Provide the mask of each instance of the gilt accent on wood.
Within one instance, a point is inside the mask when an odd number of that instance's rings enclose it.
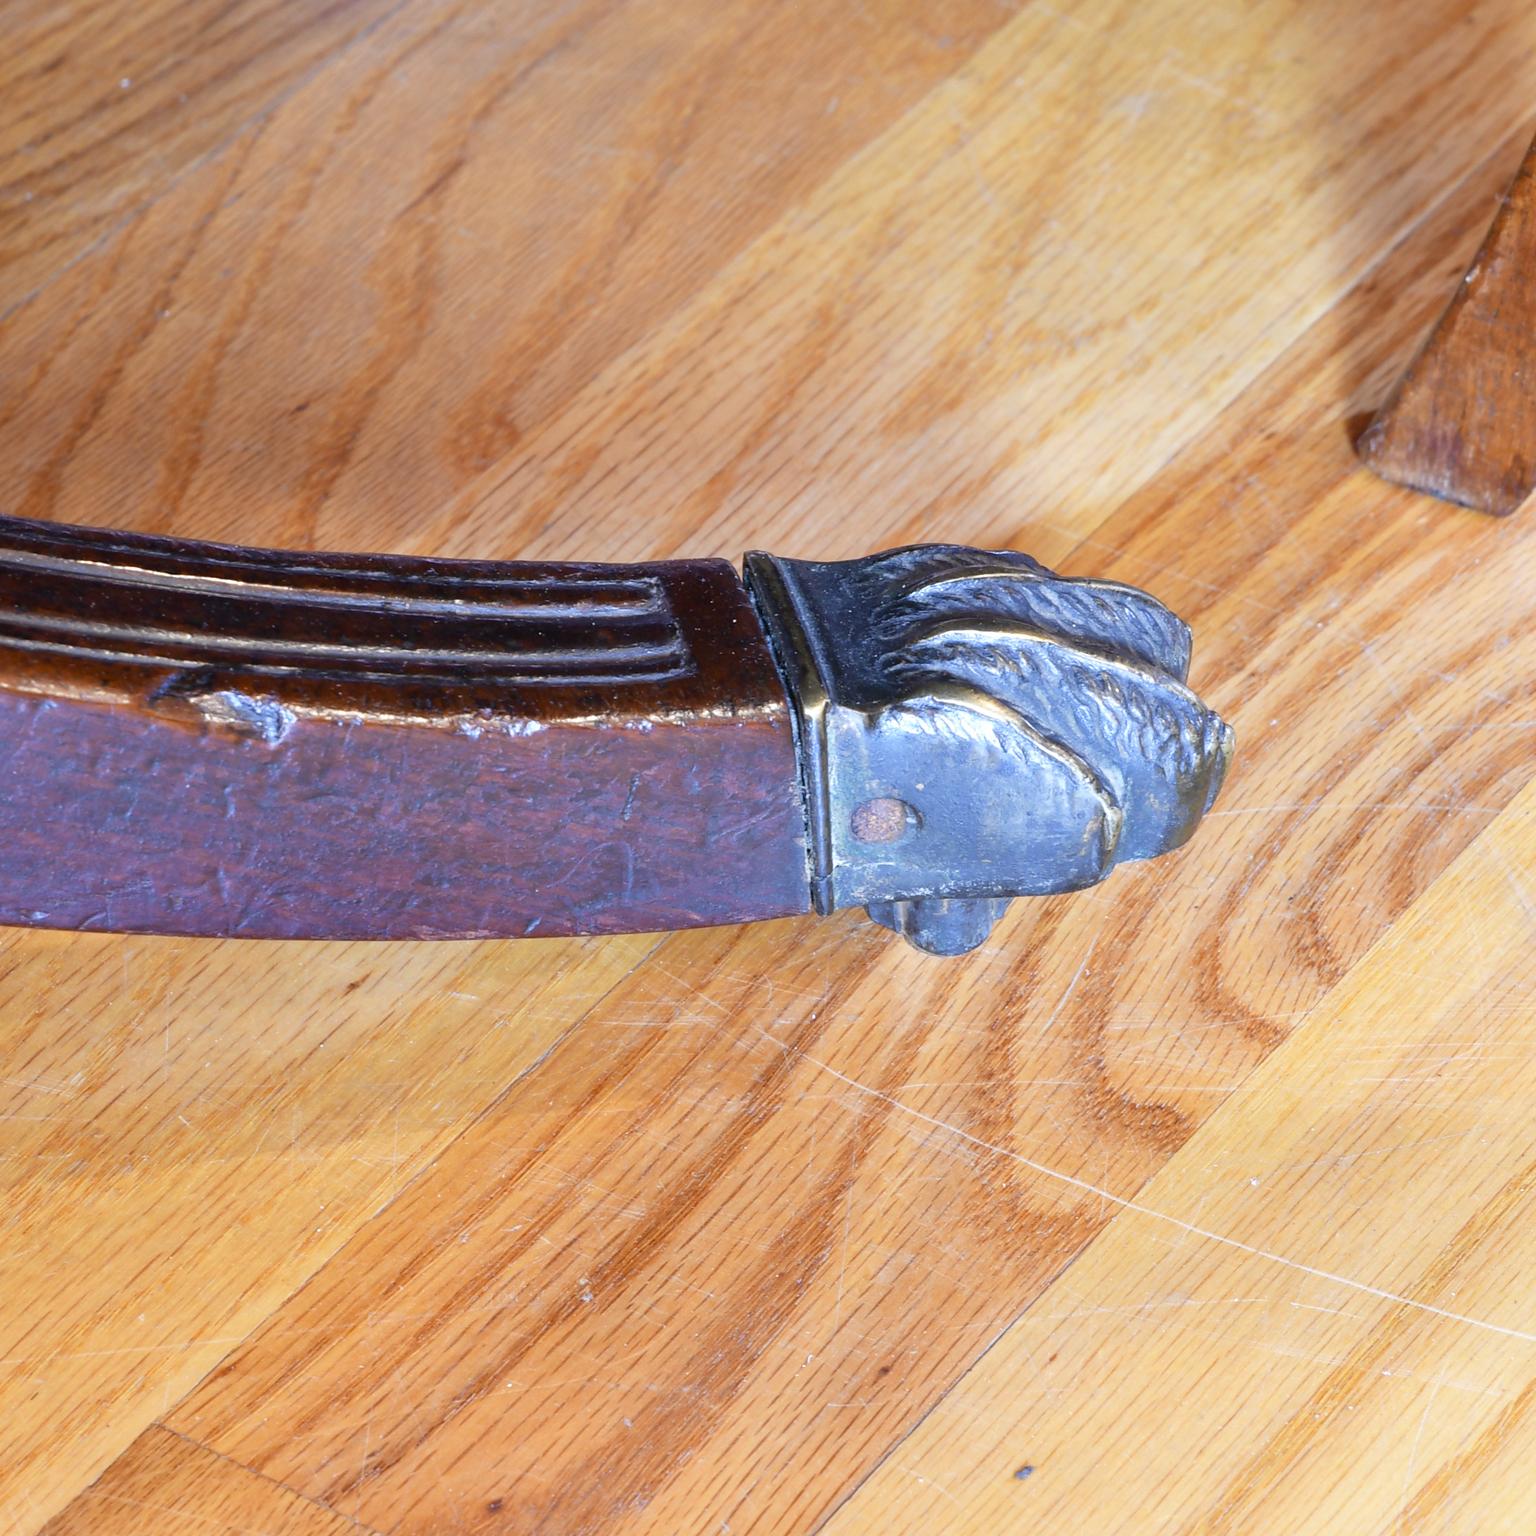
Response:
[[[1479,511],[1505,517],[1518,509],[1536,486],[1536,147],[1534,143],[1501,204],[1491,230],[1441,320],[1392,396],[1361,437],[1358,450],[1367,465],[1388,480]]]
[[[318,710],[417,712],[423,720],[462,730],[537,685],[596,691],[693,679],[699,670],[672,609],[667,583],[699,601],[700,581],[720,573],[679,563],[639,569],[570,565],[520,565],[298,554],[184,542],[10,519],[0,521],[0,648],[108,664],[95,673],[103,694],[133,686],[133,668],[175,669],[152,696],[195,699],[217,690],[223,674],[287,679],[286,696]],[[654,687],[645,702],[658,705],[662,696]],[[568,702],[550,713],[576,713]]]
[[[436,938],[661,929],[784,915],[807,908],[803,822],[788,704],[738,577],[724,562],[680,561],[633,567],[503,564],[261,551],[0,519],[0,923],[246,937]]]
[[[1230,732],[1184,688],[1190,636],[1155,600],[1131,587],[1063,581],[1023,556],[927,545],[830,565],[751,557],[755,604],[781,639],[777,664],[741,580],[721,561],[674,561],[632,566],[471,562],[263,551],[0,518],[0,711],[10,742],[0,762],[0,923],[235,937],[441,938],[609,933],[763,919],[860,901],[915,907],[895,928],[926,949],[956,954],[982,941],[1010,896],[1077,889],[1104,877],[1118,856],[1147,857],[1181,845],[1212,800],[1230,751]],[[860,823],[872,804],[899,808],[911,823],[872,833]],[[886,860],[849,853],[872,839],[891,845]],[[966,655],[934,659],[979,626]],[[783,637],[792,632],[807,655],[792,667]],[[925,901],[946,915],[941,928],[918,920]]]

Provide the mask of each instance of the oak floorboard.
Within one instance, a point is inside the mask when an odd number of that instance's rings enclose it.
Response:
[[[45,1526],[43,1536],[85,1536],[108,1528],[121,1536],[286,1536],[373,1536],[366,1529],[202,1448],[159,1426],[152,1426],[97,1480]]]
[[[0,1113],[4,1248],[0,1255],[0,1532],[32,1531],[107,1465],[318,1268],[653,946],[654,939],[414,946],[291,945],[13,932],[0,950],[0,1016],[5,1025]]]
[[[1012,0],[950,0],[942,33],[915,3],[819,8],[745,0],[565,0],[555,5],[429,0],[401,8],[72,265],[0,327],[0,504],[12,513],[282,545],[417,549],[444,501],[499,462],[541,420],[711,278],[719,266],[944,78],[1013,14]],[[642,523],[658,518],[665,506],[634,509]]]
[[[426,542],[436,549],[514,548],[562,558],[595,544],[633,558],[688,549],[728,556],[772,538],[784,553],[826,558],[933,537],[1027,549],[1048,562],[1061,557],[1195,436],[1514,131],[1526,131],[1536,83],[1536,30],[1522,7],[1483,7],[1458,29],[1419,0],[1368,6],[1089,0],[1069,7],[1032,4],[870,147],[840,168],[649,339],[622,356],[546,426],[534,422],[497,465],[444,504]]]
[[[1517,1],[1313,0],[614,1],[68,6],[13,0],[0,73],[0,511],[263,543],[611,559],[678,553],[846,555],[924,537],[990,542],[1151,588],[1196,625],[1196,683],[1238,726],[1238,764],[1214,816],[1188,850],[1073,898],[1020,904],[976,956],[943,963],[904,949],[858,914],[673,936],[511,944],[282,946],[22,932],[0,935],[0,1533],[206,1529],[641,1533],[995,1531],[1015,1520],[1099,1531],[1528,1530],[1531,1374],[1519,1106],[1532,1023],[1530,728],[1536,709],[1536,522],[1479,520],[1377,482],[1353,460],[1349,423],[1379,404],[1458,281],[1530,133],[1536,28]],[[26,155],[52,157],[30,200]]]
[[[385,434],[360,509],[407,483],[392,455],[401,444],[452,436],[451,484],[496,450],[505,422],[464,425],[443,394],[474,350],[454,328],[502,340],[554,398],[682,297],[786,201],[893,119],[1012,13],[992,0],[955,4],[937,33],[913,6],[815,19],[794,7],[585,3],[500,6],[434,2],[394,10],[267,101],[242,129],[214,83],[195,95],[225,138],[183,143],[162,114],[157,182],[92,244],[37,282],[19,257],[4,270],[27,293],[0,322],[0,506],[6,511],[274,542],[303,542],[398,363],[396,288],[444,242],[457,254],[416,329],[438,345]],[[654,941],[504,949],[234,946],[9,934],[3,940],[5,1166],[15,1190],[4,1223],[12,1259],[0,1284],[0,1528],[28,1531],[107,1464],[446,1144]],[[132,18],[68,17],[28,10],[38,34],[72,28],[60,85],[38,98],[64,122],[104,51],[119,59]],[[104,172],[125,198],[127,138],[119,120],[105,127]],[[22,196],[24,228],[51,239],[53,213]],[[372,548],[404,540],[378,515],[354,540]],[[176,80],[177,23],[161,30],[166,80]],[[398,509],[418,520],[436,492],[421,485]],[[266,470],[294,475],[292,503],[274,498]],[[319,431],[315,455],[282,440],[292,428]],[[85,182],[58,203],[85,216]],[[18,133],[31,100],[6,95]]]
[[[328,0],[319,4],[274,0],[166,0],[149,6],[130,0],[85,5],[8,4],[0,12],[4,41],[0,60],[0,318],[166,188],[176,177],[258,119],[316,68],[367,34],[400,0]]]
[[[1536,1299],[1530,1283],[1529,1233],[1536,1200],[1536,1146],[1528,1107],[1536,1087],[1536,906],[1528,873],[1536,866],[1536,784],[1502,813],[1277,1051],[1019,1320],[824,1528],[828,1536],[1028,1528],[1182,1533],[1527,1532],[1536,1524],[1536,1493],[1527,1474],[1536,1440]]]

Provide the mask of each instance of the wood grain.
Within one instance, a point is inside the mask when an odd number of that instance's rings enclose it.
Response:
[[[915,537],[994,542],[1149,588],[1196,623],[1195,685],[1238,726],[1238,762],[1218,814],[1187,851],[1078,897],[1022,905],[963,962],[924,958],[852,914],[647,940],[290,947],[7,933],[1,951],[0,1531],[169,1529],[206,1511],[247,1529],[559,1532],[1162,1530],[1526,1530],[1536,1519],[1529,1479],[1530,1340],[1522,1059],[1536,1015],[1529,947],[1536,593],[1529,526],[1446,512],[1361,470],[1346,423],[1385,396],[1470,258],[1528,139],[1536,34],[1519,4],[1124,3],[568,4],[540,8],[431,0],[349,33],[39,277],[0,325],[0,495],[7,511],[241,540],[489,556],[632,559],[765,548],[828,559]]]
[[[430,945],[404,950],[375,945],[254,946],[180,940],[8,933],[0,998],[6,1028],[0,1126],[0,1178],[5,1182],[4,1304],[0,1308],[1,1529],[33,1530],[171,1406],[420,1170],[653,946],[654,938]]]
[[[0,845],[0,923],[104,931],[266,938],[441,939],[650,931],[791,915],[810,909],[806,825],[788,697],[739,573],[722,561],[627,564],[431,561],[260,550],[0,518]]]
[[[139,1536],[210,1536],[246,1536],[257,1530],[264,1536],[370,1536],[366,1530],[158,1426],[150,1428],[86,1491],[45,1528],[48,1536],[79,1536],[104,1529]]]
[[[1536,862],[1536,792],[1525,790],[1159,1174],[1119,1208],[1114,1224],[1048,1289],[825,1528],[828,1532],[1008,1529],[1011,1523],[1095,1529],[1135,1528],[1174,1532],[1517,1531],[1530,1524],[1532,1491],[1511,1473],[1532,1445],[1536,1331],[1525,1238],[1536,1199],[1536,1145],[1530,1127],[1536,908],[1527,876]]]
[[[1008,19],[997,0],[955,0],[934,32],[917,6],[829,7],[810,25],[798,5],[712,0],[567,0],[555,6],[431,0],[400,9],[215,155],[207,157],[7,321],[0,341],[0,491],[10,512],[286,545],[416,549],[444,498],[501,460],[541,417],[698,289],[730,252],[742,248]],[[636,508],[643,523],[665,508]]]
[[[1362,476],[1337,417],[1337,394],[1310,374],[1337,364],[1331,333],[1309,338],[1244,404],[1249,423],[1298,417],[1283,458],[1203,443],[1154,490],[1203,519],[1202,578],[1181,578],[1187,530],[1135,500],[1096,534],[1083,564],[1173,589],[1201,622],[1197,669],[1234,720],[1244,751],[1221,814],[1169,870],[1143,869],[1091,899],[1023,905],[962,980],[873,943],[822,979],[827,938],[808,934],[809,950],[748,935],[704,947],[673,939],[545,1067],[561,1119],[507,1099],[171,1417],[180,1430],[368,1523],[388,1514],[404,1532],[440,1529],[452,1503],[478,1508],[485,1528],[677,1530],[744,1466],[774,1491],[718,1507],[719,1518],[792,1531],[836,1500],[1116,1211],[1113,1195],[1148,1178],[1530,775],[1519,729],[1532,692],[1494,703],[1506,672],[1536,677],[1536,654],[1518,629],[1529,582],[1520,556],[1470,569],[1466,539],[1440,538],[1472,604],[1511,645],[1453,659],[1432,688],[1404,659],[1446,651],[1462,628],[1454,611],[1403,601],[1401,561],[1414,544],[1431,585],[1420,508]],[[1281,472],[1303,498],[1296,517],[1221,524],[1198,501]],[[510,1136],[590,1192],[550,1200],[515,1171],[485,1204]],[[1336,508],[1365,487],[1397,526],[1369,553]],[[1325,739],[1299,741],[1269,727],[1298,687],[1331,722]],[[525,1393],[538,1393],[540,1416],[510,1447],[489,1431]],[[445,1281],[435,1262],[459,1231],[476,1245]],[[1015,1154],[1081,1183],[1040,1184],[1012,1167]],[[1355,552],[1348,587],[1308,580]],[[748,1208],[736,1192],[747,1145],[757,1194]],[[400,1393],[430,1362],[435,1393]],[[750,993],[772,954],[771,1003]],[[421,1319],[414,1334],[388,1326],[394,1316]],[[568,1118],[593,1102],[593,1126]]]
[[[86,7],[15,4],[5,7],[5,48],[0,65],[0,318],[167,188],[180,174],[264,117],[313,70],[366,35],[394,8],[393,0],[226,5],[213,0],[186,0],[149,6],[112,0]]]
[[[1511,9],[1483,8],[1477,28],[1448,33],[1436,8],[1405,4],[1355,8],[1347,17],[1311,5],[1091,4],[1031,6],[874,145],[848,162],[666,325],[591,383],[547,430],[530,430],[499,467],[448,502],[431,536],[434,547],[473,550],[491,540],[557,558],[593,536],[631,556],[753,546],[772,527],[779,553],[821,558],[935,536],[1025,548],[1048,562],[1062,557],[1321,316],[1515,124],[1535,73],[1529,19]],[[1419,47],[1442,60],[1433,85],[1398,64]],[[1384,60],[1382,72],[1338,69],[1342,54]],[[635,505],[667,507],[665,527],[634,515]],[[1422,92],[1434,109],[1418,119],[1406,108]]]
[[[1484,243],[1419,357],[1360,439],[1360,456],[1378,473],[1400,484],[1495,515],[1512,514],[1536,487],[1536,405],[1530,385],[1532,334],[1536,319],[1536,149],[1533,145],[1505,197]]]

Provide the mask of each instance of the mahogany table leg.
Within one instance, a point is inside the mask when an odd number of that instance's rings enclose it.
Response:
[[[1422,352],[1358,442],[1361,459],[1384,478],[1456,503],[1503,517],[1516,510],[1536,486],[1536,258],[1536,147],[1534,143],[1502,204],[1484,244]]]

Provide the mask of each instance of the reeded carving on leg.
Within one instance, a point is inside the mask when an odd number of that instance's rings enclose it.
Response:
[[[1186,625],[1147,593],[1119,583],[1060,577],[1023,554],[924,544],[847,562],[809,562],[750,555],[746,572],[797,705],[811,834],[813,895],[819,911],[863,903],[874,918],[937,953],[960,953],[983,941],[1010,896],[1066,891],[1094,884],[1119,862],[1170,852],[1188,839],[1218,791],[1233,749],[1232,731],[1186,687],[1191,637]]]

